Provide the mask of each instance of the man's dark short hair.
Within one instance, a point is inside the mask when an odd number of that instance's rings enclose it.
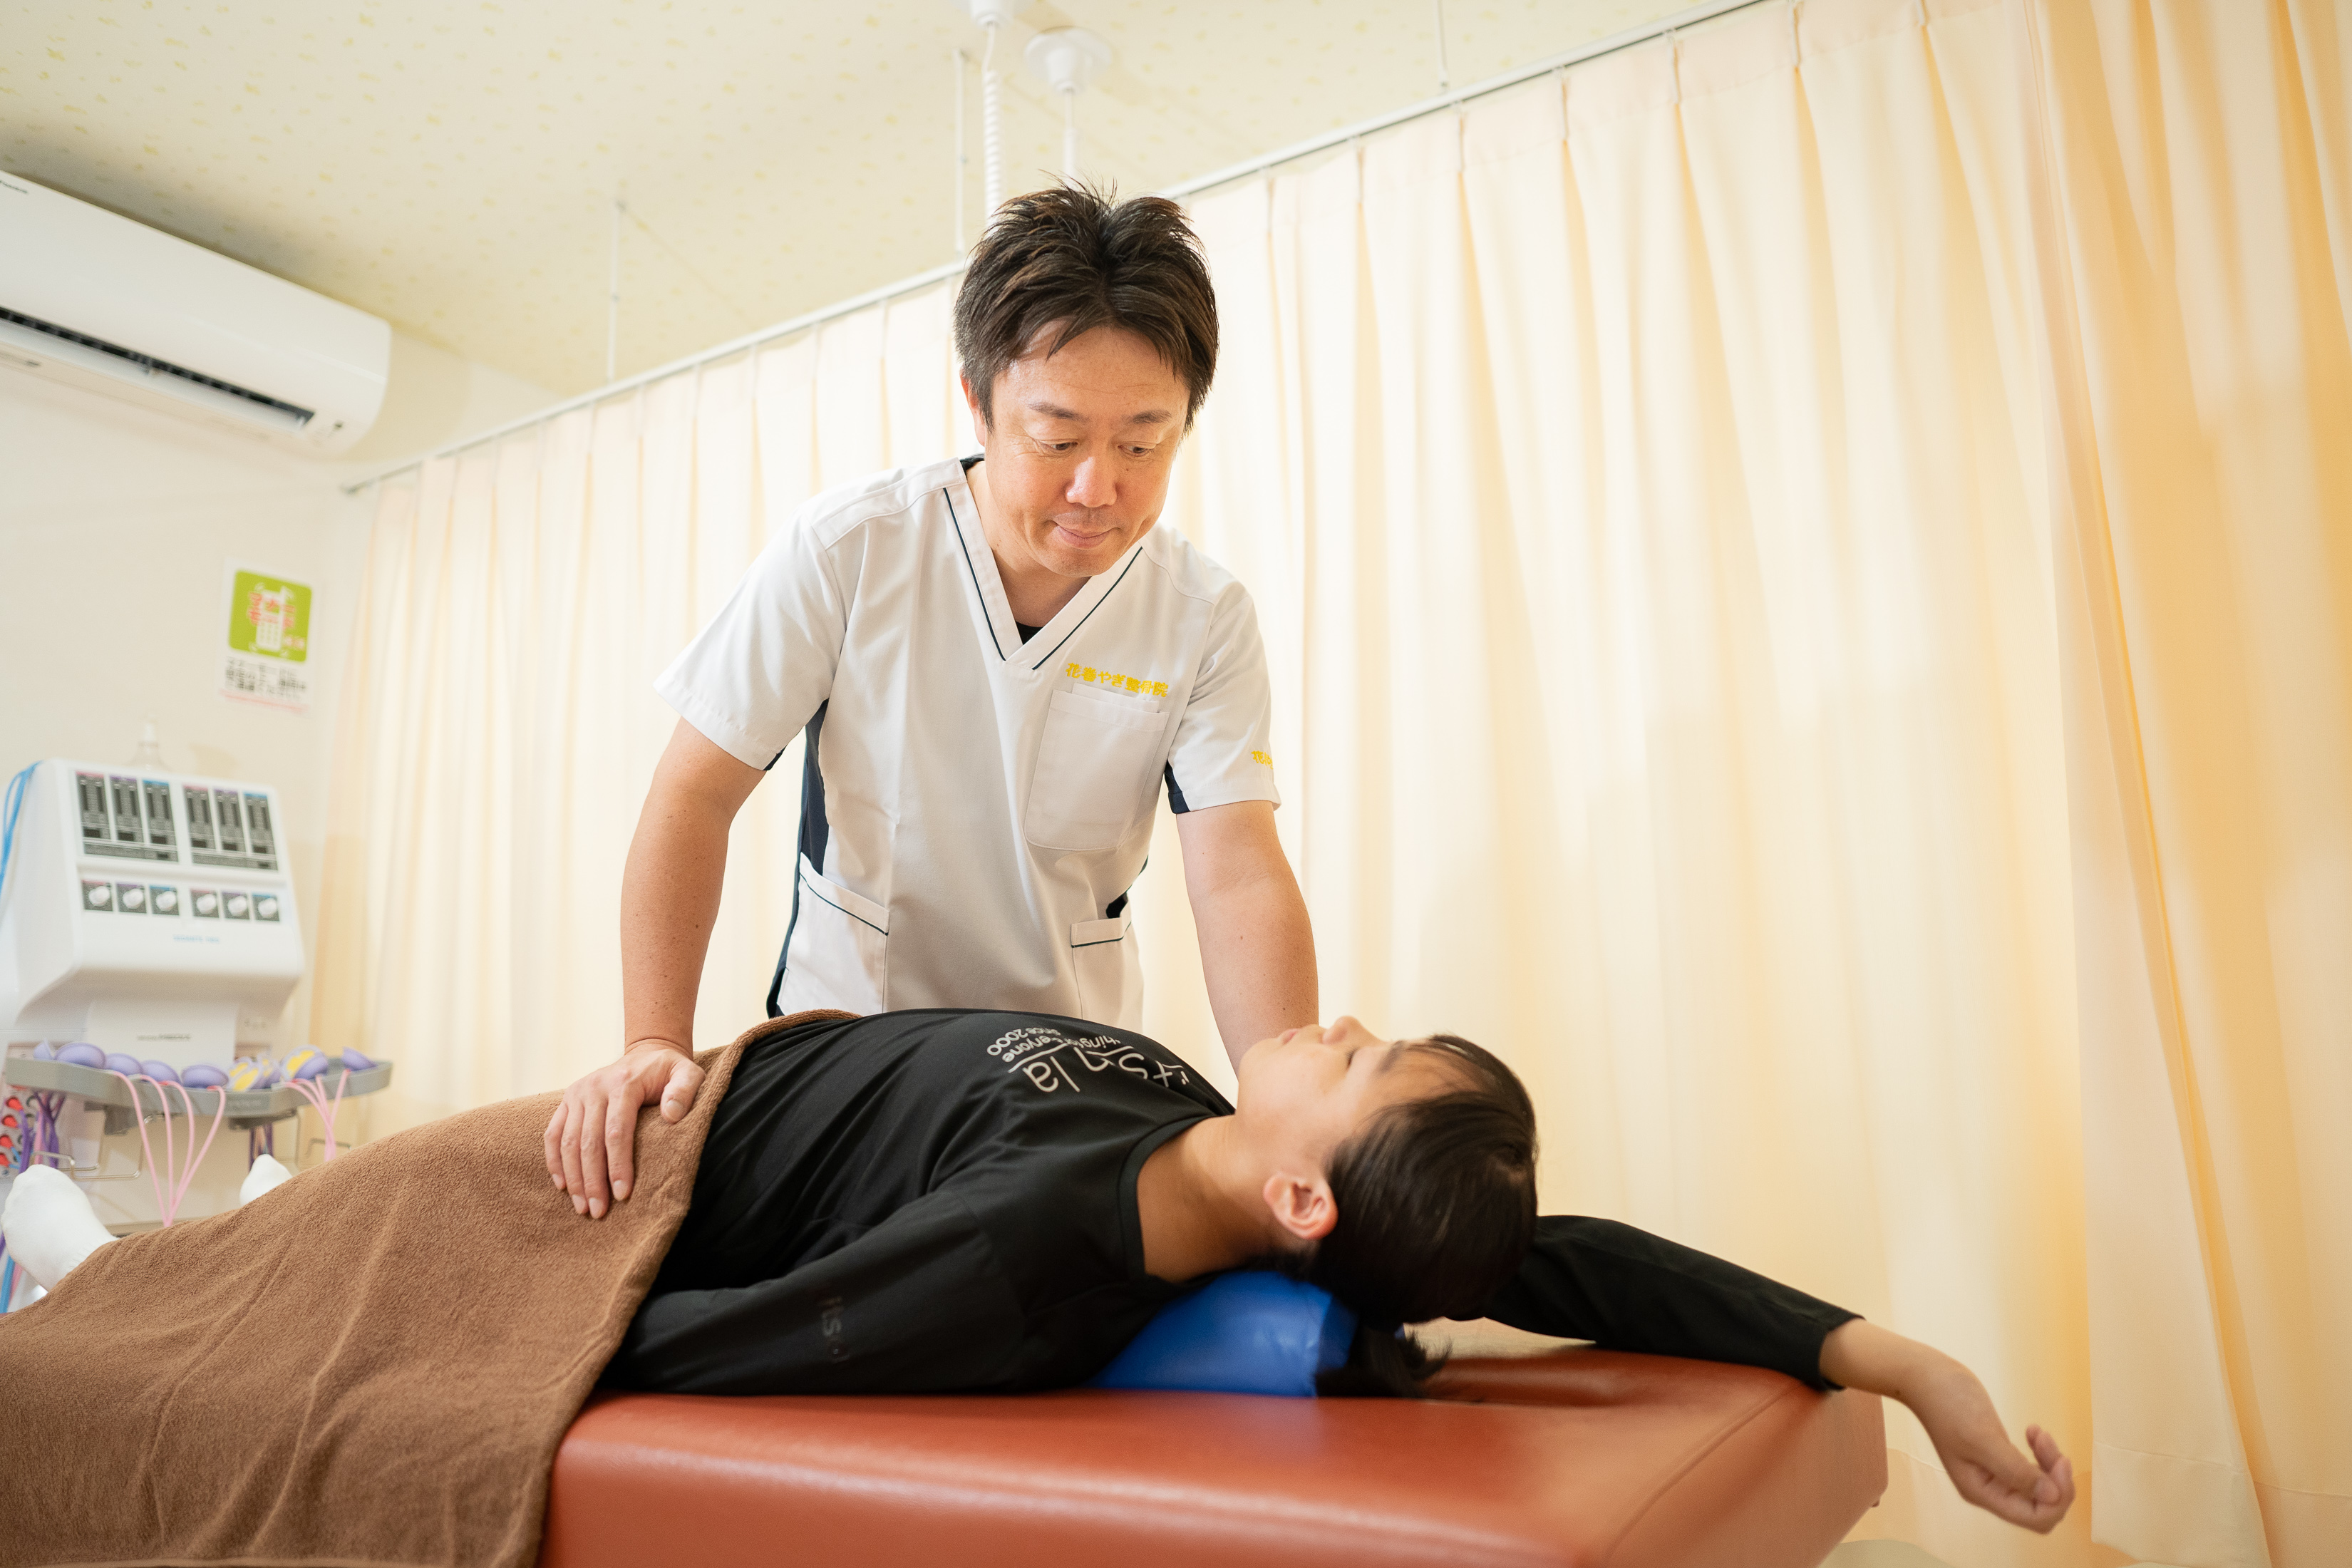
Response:
[[[992,384],[1051,325],[1060,329],[1045,350],[1049,355],[1092,329],[1108,326],[1131,331],[1150,344],[1188,389],[1185,422],[1188,430],[1210,386],[1219,345],[1215,298],[1201,245],[1176,202],[1147,195],[1117,202],[1111,194],[1066,183],[1009,199],[1002,205],[971,255],[954,309],[956,352],[983,418],[992,422]]]

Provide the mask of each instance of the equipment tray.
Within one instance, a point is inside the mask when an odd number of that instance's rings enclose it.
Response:
[[[184,1106],[178,1088],[161,1092],[151,1083],[128,1083],[109,1071],[73,1064],[13,1056],[5,1058],[0,1078],[21,1089],[62,1092],[107,1110],[109,1132],[128,1130],[130,1113],[179,1115],[192,1108],[196,1117],[209,1119],[220,1110],[219,1097],[226,1096],[226,1121],[233,1130],[248,1130],[289,1118],[310,1102],[284,1084],[261,1091],[199,1088],[184,1089],[191,1104]],[[336,1064],[316,1080],[332,1100],[339,1084],[345,1098],[379,1092],[391,1082],[393,1063],[382,1062],[355,1072]]]

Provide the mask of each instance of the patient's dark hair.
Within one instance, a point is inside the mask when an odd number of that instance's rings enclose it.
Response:
[[[1055,353],[1089,330],[1108,325],[1132,332],[1150,343],[1187,388],[1187,429],[1210,386],[1218,353],[1219,332],[1214,293],[1201,245],[1176,202],[1150,196],[1117,201],[1114,194],[1064,183],[1010,198],[998,208],[971,256],[952,314],[957,353],[982,416],[992,423],[992,390],[997,376],[1029,350],[1040,331],[1059,324],[1046,353]]]
[[[1439,1364],[1401,1326],[1480,1309],[1515,1273],[1534,1239],[1537,1138],[1533,1107],[1524,1086],[1498,1058],[1465,1038],[1441,1034],[1406,1046],[1444,1056],[1458,1087],[1382,1109],[1335,1152],[1327,1174],[1338,1215],[1334,1228],[1290,1268],[1355,1310],[1360,1322],[1348,1363],[1318,1378],[1322,1394],[1414,1396]]]

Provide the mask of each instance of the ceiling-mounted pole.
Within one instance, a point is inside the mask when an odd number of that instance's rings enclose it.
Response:
[[[969,59],[961,49],[952,50],[952,63],[955,74],[954,104],[954,144],[955,164],[953,214],[954,253],[961,257],[965,251],[965,209],[968,183],[968,160],[966,149],[965,68]]]
[[[992,218],[1003,195],[1002,131],[1001,80],[992,65],[996,43],[996,28],[991,25],[982,67],[984,185],[984,214]]]
[[[612,200],[608,291],[608,330],[605,381],[609,384],[616,379],[617,341],[620,294],[621,237],[625,204],[617,195]]]
[[[1000,28],[1013,20],[1013,0],[968,0],[971,17],[983,28],[986,39],[981,65],[984,199],[983,229],[1003,198],[1001,79],[993,65]]]
[[[1434,29],[1438,61],[1438,91],[1442,94],[1450,91],[1450,68],[1448,60],[1444,0],[1433,0]]]
[[[1113,54],[1106,42],[1082,28],[1061,27],[1043,31],[1031,39],[1024,55],[1029,68],[1062,100],[1064,122],[1064,176],[1075,184],[1080,177],[1080,146],[1076,107],[1078,94],[1108,67]]]

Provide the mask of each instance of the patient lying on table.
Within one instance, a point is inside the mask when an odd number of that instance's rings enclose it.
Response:
[[[1262,1041],[1240,1063],[1237,1108],[1151,1039],[1047,1015],[939,1010],[817,1019],[755,1041],[739,1062],[705,1140],[688,1215],[604,1379],[617,1387],[703,1394],[1018,1391],[1072,1385],[1097,1373],[1189,1282],[1243,1267],[1275,1268],[1325,1288],[1359,1315],[1349,1365],[1327,1377],[1327,1392],[1410,1393],[1428,1364],[1402,1324],[1476,1317],[1621,1349],[1769,1366],[1816,1386],[1859,1386],[1903,1400],[1922,1420],[1963,1495],[2002,1518],[2047,1531],[2072,1504],[2072,1467],[2045,1433],[2029,1427],[2032,1461],[2011,1445],[1979,1383],[1951,1359],[1761,1276],[1612,1221],[1535,1215],[1535,1116],[1523,1087],[1496,1058],[1462,1039],[1381,1041],[1350,1019]],[[28,1172],[5,1216],[10,1248],[30,1266],[68,1267],[107,1238],[69,1182]]]

